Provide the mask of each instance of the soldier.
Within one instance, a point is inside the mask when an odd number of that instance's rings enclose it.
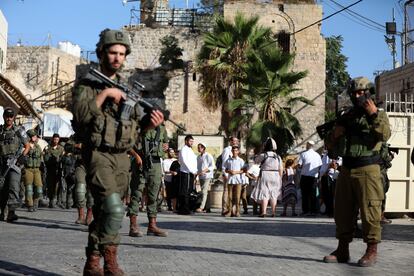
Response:
[[[123,110],[121,106],[126,98],[125,93],[117,88],[109,88],[103,83],[88,75],[76,84],[73,91],[73,112],[74,116],[73,125],[77,135],[82,143],[82,157],[85,163],[87,175],[87,182],[94,199],[93,215],[94,219],[89,226],[88,246],[86,248],[86,254],[87,258],[84,269],[84,275],[124,275],[117,262],[117,251],[120,240],[119,230],[122,225],[124,210],[121,197],[128,189],[130,162],[127,153],[133,146],[136,141],[139,118],[139,109],[137,105],[131,110],[131,114],[125,119],[125,113],[119,114]],[[97,44],[96,53],[99,60],[100,70],[103,74],[117,82],[121,81],[119,73],[127,56],[131,51],[128,35],[121,31],[105,29],[101,32],[99,41]],[[153,128],[159,125],[163,120],[163,115],[160,111],[152,110],[148,128]],[[104,260],[104,271],[100,265],[100,258],[103,254]]]
[[[145,186],[147,193],[147,215],[149,222],[147,230],[147,235],[165,237],[169,234],[157,227],[156,222],[157,212],[158,206],[157,201],[161,186],[162,178],[161,158],[163,157],[164,151],[168,150],[168,139],[166,130],[164,125],[160,125],[154,129],[149,130],[142,133],[139,153],[143,163],[143,168],[140,169],[136,163],[132,163],[133,169],[132,177],[130,186],[131,188],[131,200],[128,209],[128,215],[130,218],[130,227],[129,236],[136,237],[141,237],[143,233],[138,230],[137,217],[139,209],[139,201],[142,200],[142,196]]]
[[[46,176],[47,184],[47,189],[49,201],[49,208],[56,208],[57,194],[59,188],[58,184],[60,180],[59,171],[59,163],[62,156],[64,152],[64,148],[59,144],[60,138],[59,134],[55,133],[52,138],[51,144],[45,148],[44,158],[47,171],[47,178]]]
[[[343,157],[343,165],[337,180],[335,198],[335,206],[334,215],[336,226],[336,236],[339,241],[337,249],[329,255],[324,257],[324,261],[329,263],[336,262],[346,262],[350,261],[349,244],[352,240],[355,229],[354,221],[360,208],[364,242],[368,244],[366,252],[358,262],[359,265],[364,267],[373,265],[376,261],[377,255],[377,245],[381,240],[381,207],[384,195],[379,163],[381,158],[379,153],[383,142],[387,141],[390,136],[390,127],[386,113],[378,109],[371,97],[373,93],[373,86],[367,78],[359,77],[352,80],[348,89],[348,93],[353,104],[352,108],[338,119],[336,124],[325,140],[330,157],[335,159],[338,155]]]
[[[93,202],[93,198],[91,193],[89,189],[86,184],[86,172],[84,163],[81,154],[80,155],[81,144],[74,144],[74,152],[76,157],[75,170],[75,177],[76,181],[75,188],[75,196],[76,206],[78,210],[78,217],[75,223],[78,224],[84,224],[88,225],[91,223],[93,215],[92,212]],[[85,217],[84,208],[88,208],[87,209],[86,219]]]
[[[42,150],[38,143],[38,137],[36,131],[32,129],[26,132],[30,139],[29,143],[30,147],[25,164],[24,182],[26,194],[26,203],[29,212],[37,211],[39,201],[42,197],[43,193],[43,187],[41,173],[39,168],[40,168],[42,161]]]
[[[1,170],[0,181],[0,221],[4,220],[5,214],[4,215],[6,204],[8,207],[7,222],[17,221],[18,217],[15,213],[15,209],[20,206],[19,192],[20,188],[21,170],[17,163],[13,162],[17,156],[26,156],[30,149],[27,135],[23,128],[19,127],[14,124],[15,117],[15,113],[13,109],[8,107],[4,109],[3,115],[4,125],[0,125],[0,166]],[[21,154],[21,149],[24,148],[22,155]]]
[[[75,180],[75,169],[76,157],[74,154],[74,142],[70,139],[64,146],[64,153],[61,158],[60,167],[60,187],[59,191],[60,197],[60,204],[61,208],[70,209],[73,205],[73,193],[75,186],[76,181]]]

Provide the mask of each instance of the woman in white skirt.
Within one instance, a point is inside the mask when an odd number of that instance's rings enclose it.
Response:
[[[259,215],[259,217],[265,217],[268,203],[270,202],[271,207],[272,211],[272,217],[274,217],[276,212],[276,206],[278,197],[281,193],[282,181],[281,181],[283,170],[283,166],[280,157],[276,153],[277,146],[275,140],[269,137],[268,137],[264,145],[263,153],[259,154],[255,159],[255,163],[260,164],[260,174],[258,182],[251,195],[251,198],[261,205],[262,214]]]

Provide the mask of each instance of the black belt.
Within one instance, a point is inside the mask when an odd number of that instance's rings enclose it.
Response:
[[[343,157],[343,166],[349,169],[352,169],[361,167],[374,164],[379,164],[381,160],[381,159],[380,155],[372,155],[374,156],[360,157]]]
[[[101,152],[114,154],[119,153],[125,153],[126,151],[126,149],[118,149],[116,148],[103,145],[100,146],[96,149]]]

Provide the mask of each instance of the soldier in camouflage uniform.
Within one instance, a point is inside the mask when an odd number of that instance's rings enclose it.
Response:
[[[75,190],[75,200],[76,206],[78,210],[78,217],[75,223],[78,224],[83,224],[88,225],[91,223],[93,216],[92,208],[94,204],[93,203],[93,198],[91,193],[89,189],[86,184],[86,171],[84,163],[81,154],[80,155],[81,144],[74,144],[74,152],[76,157],[75,170],[75,177],[76,181]],[[84,211],[85,207],[87,208],[87,212],[86,217]]]
[[[47,173],[46,182],[47,180],[47,190],[49,201],[49,208],[55,208],[57,201],[57,195],[59,187],[59,183],[60,179],[59,170],[60,165],[59,164],[61,158],[64,152],[64,148],[59,144],[60,138],[59,134],[55,133],[52,138],[51,144],[45,148],[44,157]]]
[[[94,199],[93,215],[94,219],[89,226],[88,245],[86,249],[87,259],[84,268],[84,275],[124,275],[117,262],[117,252],[120,241],[119,229],[121,228],[124,211],[122,196],[128,191],[130,163],[127,152],[132,149],[137,140],[137,131],[139,124],[139,109],[137,105],[133,108],[128,116],[120,116],[121,106],[126,98],[124,92],[116,88],[112,88],[88,75],[76,84],[73,91],[73,127],[82,144],[82,157],[85,163],[87,175],[87,182]],[[120,31],[106,29],[100,33],[100,39],[97,45],[96,53],[99,60],[100,70],[103,74],[117,82],[121,81],[119,73],[127,55],[131,52],[129,39],[126,33]],[[152,111],[148,128],[154,128],[163,121],[162,112]],[[103,254],[104,260],[104,270],[100,265],[100,258]]]
[[[349,244],[352,240],[355,227],[354,223],[359,209],[360,210],[363,232],[363,239],[367,246],[366,252],[358,262],[359,266],[371,266],[376,262],[377,254],[377,245],[381,240],[381,228],[380,224],[382,199],[384,199],[383,185],[381,180],[380,165],[380,146],[390,138],[390,127],[386,112],[378,109],[371,97],[373,93],[373,86],[367,78],[361,77],[352,80],[348,90],[353,106],[349,111],[338,118],[336,124],[325,140],[330,157],[335,159],[338,155],[343,157],[343,165],[336,184],[334,217],[336,224],[336,236],[339,241],[338,248],[324,259],[325,262],[346,262],[350,261]]]
[[[4,220],[5,214],[5,207],[8,206],[7,222],[17,221],[18,217],[15,213],[15,209],[20,206],[19,192],[20,188],[21,172],[19,165],[19,161],[15,164],[10,164],[9,160],[19,155],[24,147],[22,156],[26,156],[30,149],[27,135],[24,129],[15,125],[14,123],[15,117],[15,111],[11,108],[5,108],[3,113],[4,125],[0,125],[0,203],[0,220]]]
[[[39,169],[41,165],[43,157],[42,156],[42,150],[38,143],[38,138],[37,134],[35,130],[30,130],[26,132],[30,139],[29,143],[30,147],[25,164],[25,171],[24,178],[25,192],[26,204],[30,213],[37,210],[39,202],[43,195],[43,189],[42,178],[41,173]]]
[[[149,222],[147,231],[147,235],[153,235],[163,237],[165,237],[169,234],[157,227],[156,222],[157,212],[158,206],[157,202],[160,191],[162,179],[161,159],[164,155],[164,151],[168,150],[168,139],[166,130],[164,125],[161,125],[156,128],[147,131],[142,134],[141,139],[139,153],[143,163],[143,167],[140,169],[136,163],[132,163],[132,176],[130,185],[131,191],[131,200],[127,211],[130,218],[130,227],[129,236],[136,237],[140,237],[143,235],[138,226],[137,221],[137,217],[139,209],[139,203],[142,199],[142,195],[145,187],[147,192],[147,215]]]
[[[60,187],[59,192],[60,204],[61,208],[70,209],[73,205],[74,201],[73,198],[73,194],[75,186],[76,181],[75,180],[75,169],[76,157],[74,154],[74,145],[73,141],[69,140],[64,146],[65,152],[61,158],[60,165]]]

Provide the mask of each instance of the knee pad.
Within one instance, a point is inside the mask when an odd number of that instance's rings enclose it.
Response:
[[[123,205],[120,195],[118,193],[114,193],[104,199],[102,207],[104,214],[104,222],[103,226],[106,233],[110,235],[114,235],[118,234],[118,232],[122,225],[122,220],[124,216],[125,211]]]
[[[31,198],[33,195],[33,185],[26,185],[26,197]]]
[[[82,183],[77,183],[76,186],[76,193],[77,201],[79,202],[83,202],[85,201],[86,193],[86,184]]]
[[[37,198],[41,198],[43,195],[43,190],[41,186],[37,186],[35,189],[35,195]]]

